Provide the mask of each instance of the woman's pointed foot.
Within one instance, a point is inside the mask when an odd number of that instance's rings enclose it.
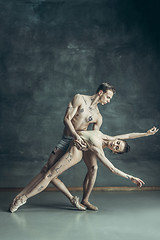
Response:
[[[86,207],[82,204],[80,203],[79,198],[80,197],[75,196],[70,200],[72,204],[72,205],[76,207],[78,209],[82,211],[85,211],[86,209]]]
[[[15,198],[10,206],[9,211],[12,213],[18,210],[19,207],[23,205],[27,202],[27,197],[24,195],[20,196]]]

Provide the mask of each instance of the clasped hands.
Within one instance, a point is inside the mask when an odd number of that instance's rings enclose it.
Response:
[[[87,145],[81,137],[80,136],[78,137],[74,140],[74,146],[76,146],[78,150],[80,150],[87,151],[88,149]]]

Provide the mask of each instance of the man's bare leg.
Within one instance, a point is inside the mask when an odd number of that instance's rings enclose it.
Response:
[[[88,169],[88,171],[84,180],[83,185],[83,196],[82,201],[81,203],[87,207],[87,209],[96,211],[99,208],[93,205],[89,202],[89,198],[95,183],[96,179],[98,166],[97,165],[97,161],[96,157],[94,153],[90,151],[85,151],[87,152],[83,152],[83,158],[86,165]]]
[[[29,190],[25,190],[23,193],[23,195],[19,194],[19,196],[15,198],[10,209],[11,212],[15,212],[20,206],[26,203],[27,199],[43,191],[53,179],[57,178],[60,174],[80,161],[82,157],[82,152],[77,149],[76,147],[72,147],[69,152],[68,152],[61,157],[49,170],[48,172],[43,175],[43,179],[36,185],[35,184],[33,188],[26,188]],[[63,183],[58,179],[57,180],[59,183],[58,188],[59,186],[59,189],[63,190],[64,194],[69,198],[72,204],[80,210],[85,210],[85,207],[79,203],[79,199],[77,197],[73,197]]]

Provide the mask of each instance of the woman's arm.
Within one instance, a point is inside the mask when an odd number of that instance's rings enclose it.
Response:
[[[142,137],[147,136],[153,135],[160,129],[158,129],[155,127],[154,127],[150,129],[146,132],[142,133],[133,133],[123,134],[121,135],[113,136],[113,139],[111,140],[118,139],[122,139],[120,140],[127,139],[133,139]]]
[[[141,187],[144,183],[145,184],[141,179],[137,178],[125,173],[122,171],[118,169],[106,158],[104,154],[103,149],[100,149],[96,147],[94,147],[93,146],[92,151],[94,151],[96,155],[103,164],[113,173],[120,176],[130,180],[134,183],[138,185],[137,186]]]

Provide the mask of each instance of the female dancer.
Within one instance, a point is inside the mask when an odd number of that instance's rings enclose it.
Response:
[[[139,187],[140,187],[145,183],[140,179],[125,173],[118,169],[105,157],[103,149],[106,147],[110,149],[115,153],[119,153],[128,152],[130,148],[126,141],[123,139],[131,139],[138,138],[146,136],[154,135],[159,129],[158,130],[155,126],[146,132],[142,133],[132,133],[114,136],[110,136],[103,134],[100,130],[82,131],[77,132],[86,143],[86,150],[90,150],[94,152],[99,160],[113,173],[130,180],[134,183]],[[43,180],[38,183],[34,185],[31,189],[25,188],[16,196],[11,205],[10,210],[11,212],[15,212],[20,206],[26,203],[27,199],[43,191],[49,184],[51,180],[57,177],[65,171],[79,162],[82,158],[82,151],[78,149],[75,145],[74,140],[70,145],[67,151],[44,175]],[[68,197],[72,204],[80,210],[85,210],[86,207],[79,203],[79,198],[72,196],[71,193]]]

